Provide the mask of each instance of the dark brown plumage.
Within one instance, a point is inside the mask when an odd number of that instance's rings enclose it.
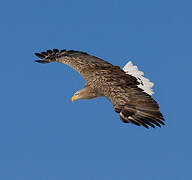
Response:
[[[154,128],[156,126],[161,127],[161,125],[164,125],[164,120],[163,116],[160,111],[157,102],[148,94],[138,87],[139,83],[136,77],[126,74],[119,66],[115,66],[101,59],[83,52],[71,50],[67,51],[66,49],[59,51],[57,48],[52,50],[47,50],[47,52],[37,53],[34,54],[42,60],[36,60],[36,62],[41,63],[59,62],[70,66],[80,73],[86,81],[85,88],[79,91],[75,95],[75,99],[90,99],[103,96],[107,97],[110,100],[114,107],[114,109],[119,115],[121,120],[126,123],[132,123],[139,126],[143,126],[147,129],[149,125]]]

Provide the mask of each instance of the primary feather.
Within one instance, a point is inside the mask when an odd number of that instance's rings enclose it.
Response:
[[[120,118],[123,122],[130,123],[147,128],[150,126],[152,127],[164,125],[164,120],[163,116],[160,111],[157,102],[150,96],[153,92],[151,89],[153,85],[149,80],[143,77],[143,72],[139,71],[137,67],[132,65],[131,61],[125,66],[123,70],[118,66],[115,66],[101,59],[83,52],[71,50],[60,50],[55,49],[51,50],[47,50],[46,52],[39,53],[35,53],[36,56],[43,60],[35,60],[39,63],[44,63],[57,62],[65,64],[73,68],[82,75],[86,82],[84,90],[79,91],[79,95],[81,92],[81,99],[87,97],[87,99],[104,96],[108,98],[114,106],[114,110],[119,114]]]

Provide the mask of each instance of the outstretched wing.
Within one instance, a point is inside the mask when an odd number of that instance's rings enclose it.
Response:
[[[149,95],[135,85],[128,86],[126,85],[121,85],[119,86],[115,86],[111,87],[111,90],[106,96],[112,103],[116,112],[119,113],[120,118],[123,122],[128,123],[130,122],[134,124],[139,126],[141,125],[147,128],[150,126],[154,128],[156,126],[154,125],[161,127],[161,125],[164,125],[164,120],[163,116],[160,111],[157,102]]]
[[[81,74],[84,78],[86,81],[88,77],[89,77],[91,72],[92,72],[100,67],[105,68],[110,67],[114,66],[113,65],[101,59],[94,56],[88,54],[84,52],[79,51],[69,50],[68,51],[64,49],[60,51],[58,49],[54,49],[52,50],[47,50],[46,52],[36,53],[34,54],[38,57],[43,60],[36,60],[36,62],[40,63],[44,63],[57,62],[65,64],[71,67]]]

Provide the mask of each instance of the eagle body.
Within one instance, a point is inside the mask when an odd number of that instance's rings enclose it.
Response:
[[[139,71],[136,66],[133,66],[132,62],[129,62],[122,70],[119,66],[115,66],[106,61],[99,58],[80,51],[67,50],[63,50],[53,49],[45,52],[39,53],[35,53],[36,56],[43,60],[35,60],[39,63],[44,63],[57,62],[65,64],[71,67],[75,70],[82,75],[86,82],[85,87],[81,90],[77,91],[72,98],[72,101],[79,99],[91,99],[99,97],[104,96],[110,100],[113,105],[114,109],[119,115],[121,120],[126,123],[130,123],[147,128],[150,126],[152,127],[164,125],[164,120],[163,116],[160,111],[157,103],[151,96],[153,93],[152,89],[153,84],[147,79],[143,77],[143,72]]]

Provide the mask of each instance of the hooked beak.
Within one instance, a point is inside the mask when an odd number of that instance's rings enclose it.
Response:
[[[74,95],[71,100],[73,101],[71,102],[73,102],[78,99],[78,96]]]

